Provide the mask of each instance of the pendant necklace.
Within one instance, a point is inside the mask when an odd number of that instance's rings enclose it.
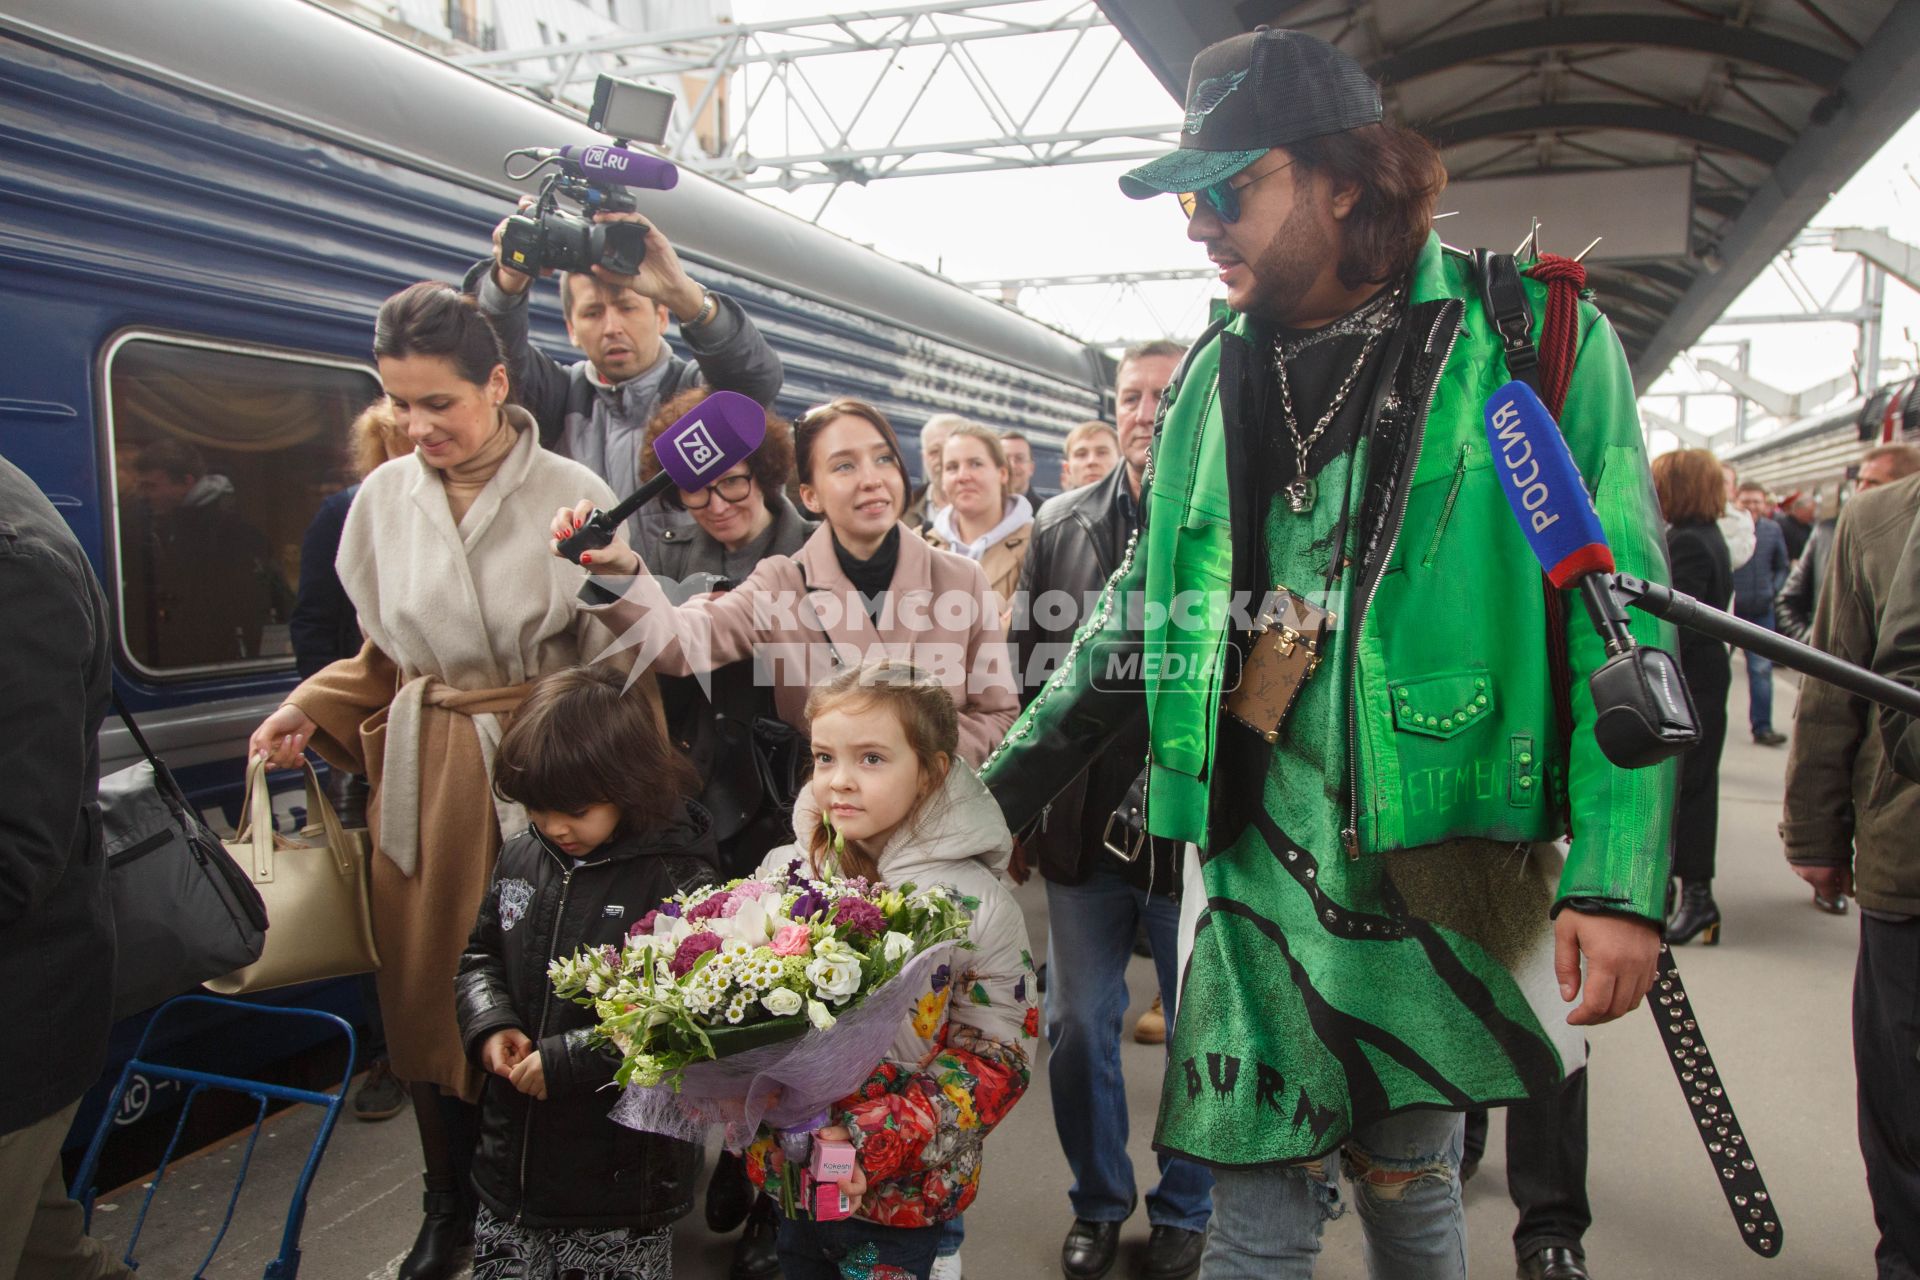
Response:
[[[1280,389],[1283,419],[1294,445],[1297,465],[1296,477],[1280,489],[1290,512],[1298,516],[1311,513],[1317,499],[1317,480],[1307,474],[1309,452],[1325,433],[1346,401],[1380,336],[1390,327],[1401,288],[1395,287],[1377,313],[1382,322],[1369,333],[1354,363],[1333,396],[1326,410],[1310,433],[1302,434],[1292,400],[1288,373],[1282,342],[1276,338],[1274,345],[1274,365]]]

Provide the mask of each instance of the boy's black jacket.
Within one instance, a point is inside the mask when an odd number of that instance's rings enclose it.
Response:
[[[592,1010],[552,994],[546,973],[549,961],[589,946],[619,943],[634,923],[670,895],[714,881],[718,857],[707,812],[689,802],[674,818],[646,833],[621,833],[586,859],[572,860],[551,847],[531,828],[506,843],[460,965],[456,985],[457,1014],[464,1046],[475,1063],[488,1036],[504,1028],[518,1028],[534,1041],[541,1057],[549,1098],[537,1102],[498,1076],[488,1076],[472,1180],[481,1201],[500,1219],[536,1228],[660,1228],[691,1211],[699,1155],[691,1145],[626,1129],[607,1116],[618,1096],[608,1085],[619,1063],[616,1052],[588,1044]]]

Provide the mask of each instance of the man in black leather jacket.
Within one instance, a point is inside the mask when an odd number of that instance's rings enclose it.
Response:
[[[1062,1248],[1062,1269],[1069,1280],[1100,1275],[1111,1266],[1119,1228],[1136,1203],[1132,1163],[1126,1149],[1128,1114],[1118,1052],[1128,1001],[1126,971],[1136,933],[1144,924],[1153,952],[1164,1004],[1170,1007],[1175,986],[1178,861],[1167,841],[1138,838],[1113,818],[1144,765],[1148,727],[1143,707],[1135,722],[1051,805],[1039,826],[1022,837],[1046,882],[1050,914],[1047,1019],[1056,1129],[1075,1179],[1069,1194],[1075,1220]],[[1120,565],[1139,522],[1142,483],[1161,394],[1184,351],[1179,344],[1156,341],[1126,351],[1116,375],[1123,463],[1102,480],[1057,496],[1040,507],[1021,577],[1013,641],[1027,694],[1036,692],[1067,649],[1090,601]],[[1153,1232],[1145,1274],[1155,1280],[1191,1275],[1210,1211],[1211,1175],[1189,1160],[1160,1156],[1160,1184],[1145,1197]],[[1129,862],[1109,850],[1108,842],[1138,854]]]

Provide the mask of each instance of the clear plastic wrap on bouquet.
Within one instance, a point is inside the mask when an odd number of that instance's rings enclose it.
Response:
[[[838,1016],[830,1028],[808,1030],[803,1036],[688,1065],[676,1088],[670,1082],[654,1086],[629,1085],[610,1114],[625,1127],[699,1143],[715,1126],[722,1127],[724,1146],[738,1152],[751,1142],[763,1123],[777,1129],[806,1126],[829,1106],[857,1089],[883,1060],[919,998],[930,988],[934,971],[965,944],[949,940],[915,954],[896,975]]]

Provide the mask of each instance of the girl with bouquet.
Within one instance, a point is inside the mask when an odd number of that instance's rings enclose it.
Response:
[[[957,753],[959,738],[956,707],[947,689],[907,662],[883,661],[832,676],[812,690],[806,706],[814,759],[814,774],[796,809],[797,844],[769,853],[761,872],[776,872],[799,860],[811,874],[951,887],[972,915],[967,948],[937,970],[883,1060],[859,1089],[833,1106],[820,1139],[851,1142],[857,1152],[855,1175],[842,1185],[856,1201],[855,1217],[836,1221],[784,1220],[778,1246],[786,1280],[928,1279],[942,1223],[962,1213],[978,1191],[984,1139],[1025,1091],[1037,1028],[1034,975],[1023,915],[1004,882],[1012,841],[997,804]],[[776,1175],[782,1157],[775,1139],[764,1135],[748,1152],[749,1173],[762,1186]]]
[[[698,1151],[686,1143],[625,1128],[608,1117],[619,1054],[591,1040],[592,1014],[578,1004],[553,997],[547,977],[550,958],[621,943],[631,925],[670,896],[714,881],[717,853],[707,813],[689,801],[699,782],[675,752],[652,702],[622,689],[625,677],[615,668],[561,670],[535,684],[498,749],[493,780],[499,798],[525,806],[532,824],[505,844],[460,964],[455,989],[460,1037],[471,1060],[487,1074],[472,1180],[480,1203],[475,1231],[474,1280],[667,1280],[671,1275],[670,1223],[691,1210]]]

